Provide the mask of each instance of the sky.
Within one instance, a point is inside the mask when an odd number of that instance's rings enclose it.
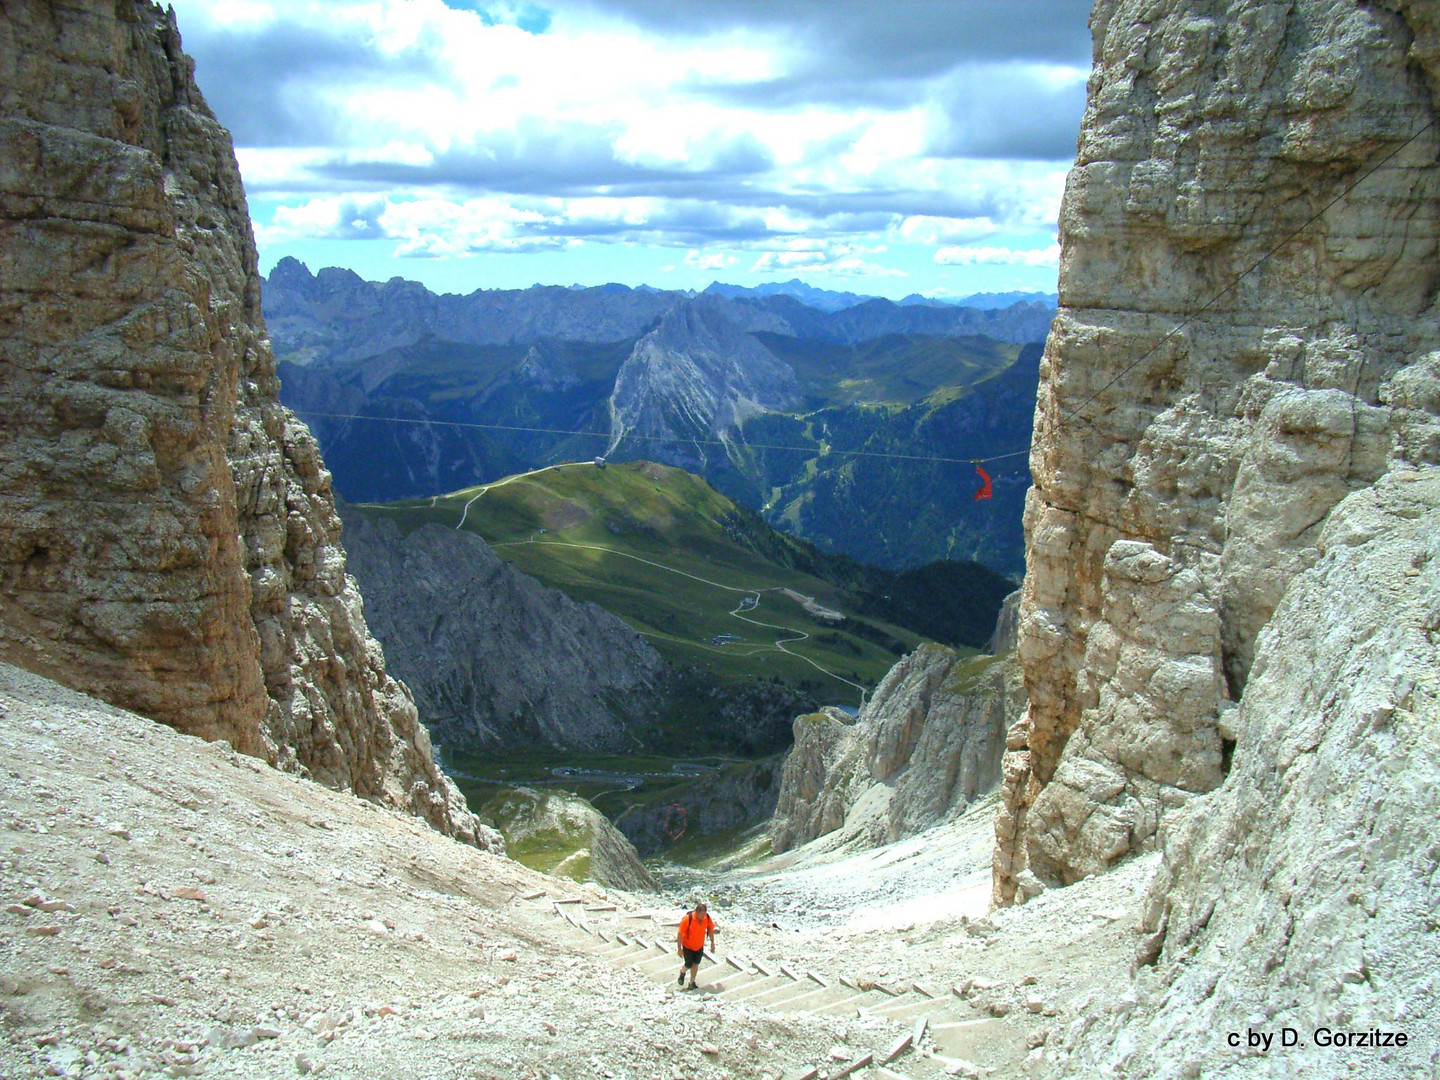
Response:
[[[1089,69],[1088,0],[221,0],[172,0],[201,91],[234,138],[264,272],[288,255],[311,267],[345,266],[374,281],[404,276],[442,292],[613,282],[699,289],[716,280],[746,285],[797,278],[817,287],[898,298],[913,293],[942,298],[984,291],[1054,291],[1057,273],[1056,221],[1066,172],[1073,158]]]

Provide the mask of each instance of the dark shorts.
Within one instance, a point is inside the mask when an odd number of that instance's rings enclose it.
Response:
[[[703,948],[699,950],[693,950],[682,947],[684,958],[685,967],[691,967],[699,965],[704,955]]]

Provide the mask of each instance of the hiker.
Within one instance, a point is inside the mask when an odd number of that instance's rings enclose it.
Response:
[[[689,975],[688,988],[696,989],[696,977],[703,955],[707,935],[712,952],[715,947],[715,923],[708,915],[706,903],[697,902],[694,909],[682,917],[677,932],[677,951],[682,960],[683,965],[676,984],[684,987],[687,971]]]

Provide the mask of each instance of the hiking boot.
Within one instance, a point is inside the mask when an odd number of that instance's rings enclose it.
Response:
[[[682,968],[682,971],[677,979],[677,986],[683,987],[685,980],[685,972]]]

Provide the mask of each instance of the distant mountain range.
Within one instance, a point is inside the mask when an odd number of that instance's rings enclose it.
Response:
[[[781,283],[769,283],[748,287],[714,282],[703,293],[731,298],[750,297],[790,296],[817,310],[833,312],[881,298],[865,295],[820,289],[796,279]],[[1012,291],[999,293],[978,293],[960,298],[935,298],[913,293],[895,302],[900,306],[970,307],[985,310],[1004,308],[1017,303],[1038,302],[1054,309],[1058,301],[1058,294]]]
[[[402,278],[373,284],[346,270],[328,268],[313,275],[299,261],[284,259],[265,282],[263,305],[282,380],[282,400],[305,418],[320,441],[338,490],[351,501],[383,501],[432,495],[552,462],[606,455],[618,460],[652,459],[691,470],[777,525],[832,551],[899,569],[943,558],[978,560],[1009,574],[1021,569],[1020,506],[1028,480],[1023,453],[995,472],[995,499],[976,504],[970,467],[932,458],[964,459],[1028,447],[1039,350],[1023,348],[1044,339],[1054,308],[1030,298],[1001,307],[896,302],[818,290],[793,282],[747,290],[717,284],[699,294],[612,285],[590,288],[542,287],[441,296]],[[845,506],[871,508],[862,528]]]

